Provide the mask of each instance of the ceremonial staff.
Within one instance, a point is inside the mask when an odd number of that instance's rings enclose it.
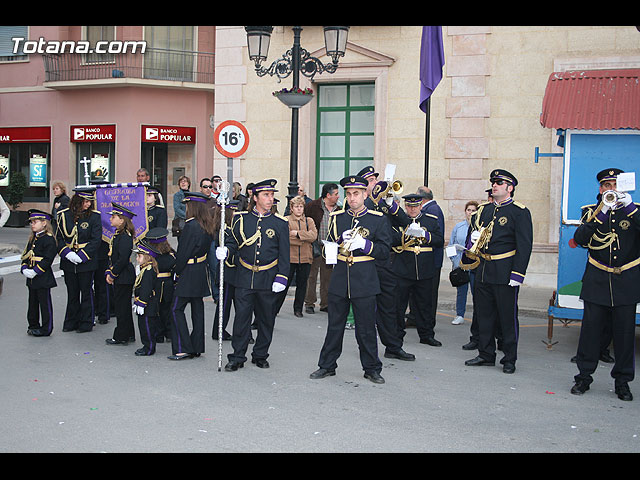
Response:
[[[224,268],[225,260],[220,260],[219,296],[219,305],[218,346],[218,371],[221,372],[222,362],[222,349],[223,327],[224,303]],[[225,217],[225,206],[229,201],[228,194],[230,187],[229,181],[221,180],[218,187],[219,194],[217,201],[221,207],[220,212],[220,221],[219,246],[224,246],[224,235],[226,226]]]

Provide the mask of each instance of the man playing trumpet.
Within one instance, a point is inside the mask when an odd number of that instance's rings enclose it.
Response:
[[[623,171],[616,168],[609,168],[597,173],[597,179],[600,185],[599,204],[583,207],[582,224],[575,230],[574,239],[577,244],[588,249],[588,260],[582,280],[581,298],[584,304],[584,310],[576,360],[579,373],[574,377],[575,383],[571,390],[572,394],[580,395],[587,391],[593,380],[592,375],[596,370],[601,350],[601,338],[606,325],[611,325],[615,357],[615,362],[611,371],[617,396],[622,400],[629,401],[633,399],[627,383],[634,379],[634,350],[636,305],[640,300],[640,291],[637,287],[640,281],[640,211],[628,193],[617,192],[617,178]]]

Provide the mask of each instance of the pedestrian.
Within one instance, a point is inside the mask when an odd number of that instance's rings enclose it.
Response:
[[[168,232],[167,228],[156,227],[148,232],[144,238],[146,243],[159,253],[154,259],[157,265],[156,283],[154,288],[157,298],[159,322],[157,330],[156,343],[164,343],[165,339],[170,341],[171,337],[171,307],[174,294],[174,271],[176,259],[176,253],[167,240]]]
[[[159,200],[160,192],[156,187],[146,187],[146,200],[148,224],[148,229],[150,230],[157,227],[166,228],[168,222],[167,213],[165,207],[161,205]]]
[[[476,212],[478,207],[478,202],[472,200],[466,203],[464,209],[465,219],[455,225],[452,230],[449,242],[449,246],[457,245],[464,247],[468,231],[470,218],[472,214]],[[456,287],[456,316],[451,323],[455,325],[463,324],[466,309],[467,295],[470,283],[466,283]],[[462,254],[460,248],[453,257],[449,257],[452,263],[452,268],[455,269],[459,267],[460,261]],[[471,290],[473,293],[473,285],[471,285]]]
[[[178,184],[179,188],[173,197],[174,217],[172,223],[172,235],[177,238],[184,227],[186,219],[186,206],[182,201],[186,192],[189,192],[191,187],[191,181],[189,177],[183,175],[178,178]]]
[[[303,317],[302,312],[309,274],[313,258],[313,249],[312,244],[317,238],[317,232],[314,221],[304,215],[305,199],[301,196],[296,196],[289,201],[291,213],[288,217],[290,250],[290,268],[287,285],[284,291],[279,293],[276,302],[276,315],[277,315],[286,297],[291,282],[295,279],[295,294],[293,306],[293,312],[296,317]]]
[[[318,299],[317,292],[317,282],[319,274],[320,289],[319,308],[322,312],[328,312],[328,290],[332,269],[332,265],[327,265],[322,256],[323,240],[327,240],[328,232],[328,225],[331,213],[342,208],[338,201],[339,197],[339,186],[335,183],[327,183],[322,186],[321,196],[305,205],[304,214],[314,221],[318,233],[316,241],[312,244],[313,254],[313,260],[310,269],[305,297],[305,314],[315,314],[315,304]]]
[[[328,241],[338,244],[339,250],[329,286],[328,323],[325,339],[320,354],[318,363],[319,369],[310,374],[310,378],[319,379],[336,374],[337,361],[341,354],[345,327],[350,308],[352,307],[356,326],[355,334],[360,354],[360,359],[365,378],[380,385],[386,381],[381,375],[382,363],[378,357],[376,323],[376,296],[381,292],[375,262],[387,258],[391,248],[391,236],[389,228],[382,213],[369,210],[365,205],[365,201],[368,182],[365,178],[355,175],[343,178],[339,183],[344,189],[348,208],[332,213],[329,228]]]
[[[233,219],[232,234],[225,238],[225,246],[218,247],[216,254],[219,260],[224,260],[234,255],[237,263],[235,299],[235,314],[232,337],[233,353],[229,354],[225,371],[236,371],[243,366],[247,359],[246,353],[251,336],[251,318],[255,308],[257,335],[252,352],[252,363],[261,368],[269,368],[268,350],[272,340],[274,324],[274,305],[276,294],[283,291],[287,284],[290,267],[290,249],[288,225],[287,220],[278,214],[272,213],[276,180],[268,179],[252,185],[251,212],[236,212]]]
[[[416,329],[421,343],[427,343],[429,338],[433,338],[434,332],[427,320],[431,309],[432,297],[424,292],[431,292],[435,273],[433,258],[433,250],[443,244],[443,234],[440,230],[437,216],[422,212],[420,208],[423,195],[417,194],[409,194],[404,196],[406,212],[413,222],[403,228],[396,228],[394,234],[394,251],[393,269],[397,280],[394,294],[397,299],[397,308],[396,323],[402,339],[405,334],[405,316],[410,296],[414,298],[415,306],[413,311],[415,318]]]
[[[135,228],[132,222],[135,213],[116,203],[112,202],[110,221],[111,225],[115,230],[110,242],[109,255],[109,267],[105,273],[106,282],[113,286],[116,321],[116,325],[112,337],[105,340],[107,345],[125,345],[135,340],[135,334],[131,302],[132,293],[136,277],[135,268],[130,260],[135,238]]]
[[[636,287],[640,282],[640,260],[637,255],[640,250],[640,211],[629,193],[618,192],[617,178],[624,171],[615,167],[601,170],[596,177],[600,187],[596,205],[583,206],[581,223],[573,234],[575,242],[588,250],[588,259],[582,279],[580,298],[583,302],[584,309],[576,358],[576,362],[579,372],[574,378],[575,383],[571,389],[572,394],[580,395],[589,390],[602,351],[603,337],[607,335],[605,325],[610,324],[615,354],[614,365],[610,373],[614,381],[615,392],[620,400],[631,401],[633,397],[628,384],[634,379],[635,358],[634,354],[636,305],[640,300],[640,290]]]
[[[495,329],[499,323],[502,331],[502,350],[504,355],[500,362],[503,366],[503,373],[510,374],[515,373],[519,330],[517,300],[520,287],[524,280],[531,254],[533,238],[533,229],[530,211],[527,207],[513,199],[514,192],[518,182],[514,175],[503,169],[496,169],[491,172],[490,179],[492,190],[493,202],[480,205],[470,221],[474,226],[474,230],[469,229],[465,247],[472,248],[472,241],[476,255],[467,250],[462,254],[461,265],[465,268],[476,266],[476,275],[474,289],[474,305],[478,311],[478,323],[479,331],[478,354],[475,358],[466,361],[465,365],[471,366],[494,365],[496,354]]]
[[[156,289],[158,269],[156,258],[161,254],[143,238],[132,251],[136,254],[136,259],[140,269],[135,281],[133,289],[133,308],[137,315],[140,339],[143,346],[134,352],[136,356],[149,356],[155,354],[156,348],[156,339],[159,334],[160,325],[159,312],[159,293]]]
[[[376,259],[375,263],[380,285],[380,292],[377,296],[376,325],[380,341],[385,347],[385,357],[406,361],[414,361],[416,356],[403,350],[403,332],[397,327],[397,277],[392,266],[394,255],[391,251],[391,242],[389,246],[390,251],[388,257]],[[377,181],[379,174],[372,165],[362,169],[359,174],[368,181],[366,193],[367,197],[364,204],[369,210],[376,211],[382,214],[390,239],[394,228],[402,229],[408,225],[411,221],[407,214],[389,193],[392,186],[387,181]]]
[[[145,168],[141,168],[137,170],[136,174],[136,178],[138,183],[150,182],[150,175],[147,169]]]
[[[58,212],[56,236],[57,246],[60,257],[60,267],[63,271],[67,294],[67,302],[63,326],[63,332],[77,331],[79,333],[88,332],[93,329],[94,319],[92,280],[94,272],[97,268],[97,256],[102,238],[102,229],[100,215],[95,209],[95,187],[89,186],[79,186],[74,189],[74,194],[70,200],[69,207]]]
[[[28,291],[28,300],[27,319],[28,325],[27,334],[34,336],[48,336],[52,333],[54,325],[53,312],[51,297],[51,288],[57,287],[57,283],[53,274],[52,265],[57,253],[56,243],[53,233],[50,214],[36,209],[29,209],[28,214],[31,230],[31,234],[21,257],[21,273],[27,278],[26,283]]]
[[[237,204],[236,210],[242,211],[247,209],[248,204],[248,200],[246,196],[242,192],[242,185],[238,182],[234,182],[232,186],[232,193],[233,191],[232,199],[238,201],[238,206]]]
[[[66,187],[64,183],[60,181],[55,181],[52,185],[52,191],[54,198],[51,213],[51,221],[54,233],[57,225],[55,220],[58,212],[64,209],[68,208],[70,199],[66,192]]]
[[[172,321],[171,339],[172,343],[172,354],[168,358],[172,360],[181,360],[198,357],[205,351],[204,316],[204,303],[203,298],[211,294],[208,276],[207,256],[211,243],[219,228],[215,217],[210,214],[207,204],[208,197],[200,192],[187,192],[183,200],[187,204],[186,213],[187,219],[179,240],[176,255],[175,274],[177,279],[175,284],[173,304],[171,309]],[[185,309],[188,304],[190,305],[192,331],[190,333],[187,323]]]

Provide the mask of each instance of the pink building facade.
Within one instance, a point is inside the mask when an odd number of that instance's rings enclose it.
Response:
[[[53,197],[51,186],[54,181],[63,181],[70,196],[75,186],[85,184],[88,173],[90,181],[101,180],[111,183],[135,182],[138,169],[144,167],[151,173],[151,183],[162,191],[171,219],[173,214],[172,199],[180,175],[187,175],[197,191],[200,178],[213,176],[214,140],[211,125],[214,113],[214,72],[215,26],[171,27],[126,26],[122,27],[32,26],[22,29],[30,43],[20,43],[26,56],[0,51],[0,171],[5,171],[0,183],[0,193],[6,201],[10,176],[19,170],[26,175],[27,187],[20,209],[37,208],[48,211]],[[94,46],[97,34],[114,53],[127,41],[146,41],[146,51],[93,55],[68,51],[86,41]],[[0,27],[0,41],[21,36],[19,27]],[[69,41],[66,51],[61,51],[56,41]]]

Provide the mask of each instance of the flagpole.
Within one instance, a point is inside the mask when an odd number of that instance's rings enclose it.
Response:
[[[424,180],[423,185],[428,187],[429,175],[429,157],[430,135],[430,101],[431,97],[429,97],[426,102],[425,109],[426,118],[425,135],[425,149],[424,172]]]

